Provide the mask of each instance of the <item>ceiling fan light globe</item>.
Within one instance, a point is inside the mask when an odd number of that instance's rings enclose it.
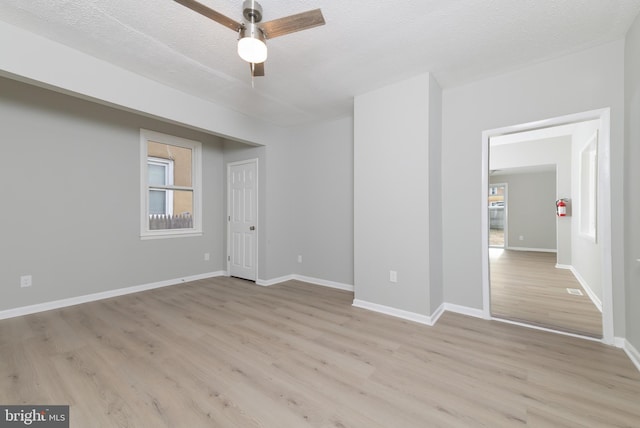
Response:
[[[263,63],[267,58],[267,50],[264,35],[258,26],[250,22],[241,32],[238,44],[238,55],[244,60],[250,63]]]
[[[246,61],[250,63],[260,63],[264,62],[267,58],[267,49],[266,44],[262,41],[258,39],[250,37],[243,37],[238,42],[238,53],[241,58]]]

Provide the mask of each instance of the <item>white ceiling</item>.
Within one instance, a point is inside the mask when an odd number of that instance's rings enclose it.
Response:
[[[443,87],[451,87],[614,40],[623,37],[640,9],[640,0],[261,0],[265,21],[316,8],[322,9],[327,25],[269,40],[269,57],[266,63],[266,77],[256,78],[253,89],[248,65],[236,55],[236,33],[170,0],[1,0],[0,19],[183,91],[282,126],[289,126],[351,114],[354,96],[430,70]],[[206,5],[236,20],[241,21],[241,0],[200,0]]]

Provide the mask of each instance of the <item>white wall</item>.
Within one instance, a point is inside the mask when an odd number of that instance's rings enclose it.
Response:
[[[588,287],[597,298],[600,304],[603,298],[602,279],[602,270],[603,262],[602,257],[601,232],[599,228],[600,239],[595,242],[580,233],[580,216],[581,196],[580,187],[581,153],[591,137],[598,131],[599,121],[587,121],[577,125],[572,136],[572,189],[574,203],[572,209],[572,266],[584,285]]]
[[[640,350],[640,263],[635,259],[640,259],[640,167],[640,103],[640,15],[635,21],[627,35],[625,50],[625,110],[626,114],[625,153],[624,163],[619,163],[615,165],[624,165],[625,171],[625,184],[624,205],[618,205],[619,201],[614,202],[614,206],[624,206],[626,251],[624,260],[625,266],[626,301],[627,315],[627,340],[634,346],[636,350]]]
[[[443,206],[448,207],[443,223],[445,301],[477,309],[482,308],[482,227],[481,221],[482,191],[480,184],[482,179],[482,131],[607,107],[611,107],[611,165],[623,164],[624,89],[623,84],[623,66],[624,42],[620,40],[587,50],[459,87],[447,89],[443,92],[443,156],[442,166]],[[612,247],[615,320],[614,325],[616,335],[624,335],[625,317],[622,256],[623,252],[623,215],[617,211],[612,214]],[[611,191],[612,207],[622,204],[622,169],[611,168]]]
[[[437,131],[430,132],[430,86],[432,82],[428,73],[356,97],[354,111],[354,256],[355,300],[391,307],[423,316],[431,315],[430,260],[431,219],[430,214],[430,136],[437,138]],[[398,271],[397,283],[390,283],[390,270]]]
[[[35,304],[223,270],[222,185],[223,176],[222,143],[216,137],[14,81],[0,78],[0,126],[2,137],[0,147],[3,163],[0,173],[2,192],[0,255],[0,311]],[[203,142],[203,236],[183,238],[140,240],[140,137],[140,127]],[[33,287],[20,289],[20,275],[33,275]],[[210,261],[203,260],[205,252],[210,253]]]

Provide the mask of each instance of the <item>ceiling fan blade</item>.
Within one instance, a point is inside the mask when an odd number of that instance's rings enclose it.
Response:
[[[320,9],[317,9],[277,19],[259,24],[268,39],[270,39],[291,33],[323,25],[326,23]]]
[[[194,0],[173,0],[178,3],[206,17],[211,19],[216,22],[231,29],[236,32],[237,32],[242,28],[242,24]]]
[[[252,77],[257,77],[264,76],[265,74],[264,63],[250,63],[249,66],[250,64],[251,73]]]

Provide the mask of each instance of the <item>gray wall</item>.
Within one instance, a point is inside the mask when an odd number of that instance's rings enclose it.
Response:
[[[506,183],[508,187],[508,204],[507,211],[508,232],[507,248],[522,248],[542,250],[556,250],[556,218],[554,204],[556,197],[556,172],[541,172],[536,173],[508,174],[490,177],[490,183]],[[519,240],[519,236],[523,236],[523,241]]]
[[[625,222],[626,251],[624,262],[626,267],[625,272],[627,319],[627,340],[640,352],[640,263],[636,261],[640,256],[640,167],[640,103],[640,17],[637,17],[626,38],[625,57],[625,104],[626,108],[625,161],[625,192],[624,205],[619,205],[614,201],[613,206],[624,206]]]
[[[577,125],[572,137],[572,185],[573,189],[572,212],[572,266],[583,282],[593,293],[601,303],[603,298],[602,279],[603,265],[604,261],[602,255],[602,228],[597,226],[597,234],[600,238],[595,241],[580,234],[580,217],[581,195],[580,189],[581,153],[585,145],[598,129],[600,121],[587,121]]]
[[[482,229],[480,211],[487,204],[482,199],[481,179],[482,131],[611,106],[611,165],[623,165],[624,103],[624,41],[620,40],[574,54],[447,90],[443,91],[443,180],[443,206],[449,208],[443,220],[445,302],[482,309]],[[624,336],[625,318],[623,275],[623,215],[619,210],[612,213],[612,245],[614,297],[614,326],[616,336]],[[612,168],[612,206],[622,206],[623,200],[622,168]]]
[[[442,216],[443,212],[442,201],[442,184],[441,180],[442,170],[442,90],[432,74],[429,74],[429,203],[429,254],[430,258],[429,271],[430,313],[434,313],[444,301],[444,290],[442,264]]]
[[[492,144],[490,150],[490,170],[499,170],[513,168],[548,165],[552,164],[556,165],[556,180],[554,201],[560,198],[573,198],[572,191],[572,175],[571,146],[572,142],[570,134],[538,140],[524,141],[513,143],[496,145]],[[572,218],[556,222],[556,244],[551,248],[557,248],[557,263],[564,265],[572,265]],[[529,246],[521,242],[520,246],[528,247]]]
[[[217,137],[6,79],[0,79],[0,119],[5,166],[0,171],[0,180],[14,184],[3,191],[3,209],[0,214],[0,224],[9,225],[1,240],[0,251],[4,267],[0,272],[1,310],[182,277],[226,270],[226,163],[253,158],[259,158],[259,243],[258,280],[268,281],[294,273],[324,280],[353,285],[353,119],[348,118],[282,131],[279,138],[268,146],[252,146]],[[140,241],[139,235],[139,128],[150,129],[203,142],[203,194],[204,236]],[[33,288],[19,288],[19,276],[33,274]],[[297,264],[297,254],[303,255],[303,264]],[[204,252],[211,253],[210,261],[204,261]]]
[[[387,306],[421,315],[431,315],[430,266],[430,251],[432,238],[430,228],[437,219],[430,219],[430,147],[430,137],[437,138],[439,132],[430,130],[429,118],[439,116],[429,111],[432,79],[425,74],[356,97],[354,111],[354,247],[355,300]],[[390,283],[389,270],[397,270],[398,278],[397,283]]]
[[[9,80],[0,77],[0,122],[2,165],[0,176],[2,195],[0,254],[2,265],[0,272],[0,310],[216,271],[223,269],[222,189],[223,171],[222,143],[215,137]],[[145,128],[203,142],[203,237],[140,240],[140,165],[139,128]],[[19,288],[19,276],[33,274],[33,287]],[[204,261],[204,252],[211,253],[211,261]]]
[[[291,272],[304,276],[337,282],[353,286],[353,120],[351,117],[317,124],[293,130],[292,142],[289,147],[295,154],[296,160],[292,162],[288,180],[293,186],[293,190],[288,196],[288,203],[293,214],[288,233],[294,237],[292,248],[291,260],[296,262]],[[297,255],[302,255],[302,263],[297,262]]]

